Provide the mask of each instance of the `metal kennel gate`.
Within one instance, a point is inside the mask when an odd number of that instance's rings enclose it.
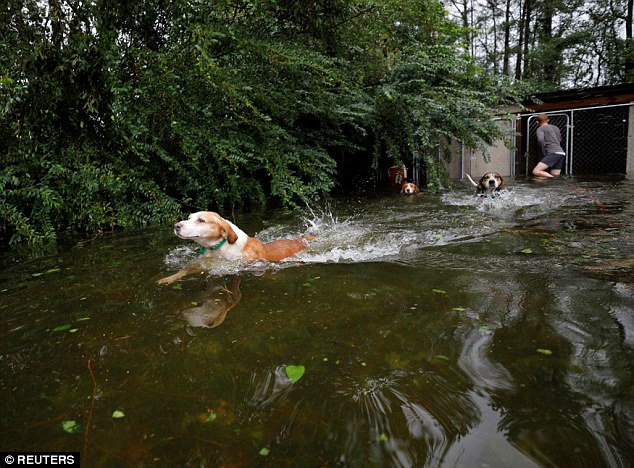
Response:
[[[550,119],[549,123],[559,127],[562,135],[562,146],[566,152],[566,164],[563,173],[568,174],[593,174],[626,173],[627,161],[628,132],[630,104],[619,105],[606,106],[560,111],[547,112]],[[526,175],[530,175],[534,167],[543,157],[537,142],[536,135],[537,124],[536,120],[537,114],[525,115],[527,131],[524,135],[524,144],[526,164]]]

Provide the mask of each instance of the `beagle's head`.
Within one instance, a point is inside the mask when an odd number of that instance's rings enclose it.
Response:
[[[488,172],[483,175],[479,182],[479,188],[484,191],[489,191],[500,190],[504,188],[504,182],[502,178],[499,173],[495,172]]]
[[[409,182],[407,182],[403,184],[401,189],[401,193],[408,194],[412,194],[419,193],[420,190],[416,184]]]
[[[174,231],[175,235],[183,239],[189,239],[208,247],[212,247],[216,245],[224,239],[230,244],[234,244],[239,237],[228,222],[215,212],[197,212],[190,215],[187,220],[180,221],[174,225]]]

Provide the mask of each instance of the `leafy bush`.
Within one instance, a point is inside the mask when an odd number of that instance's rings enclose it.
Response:
[[[305,205],[331,191],[337,182],[338,164],[351,159],[374,165],[384,150],[374,152],[374,162],[366,162],[375,148],[387,148],[395,161],[424,161],[430,181],[442,179],[434,157],[440,138],[458,138],[473,145],[493,139],[492,109],[499,97],[509,95],[509,87],[496,85],[459,52],[460,32],[448,22],[439,3],[432,0],[387,2],[329,0],[308,3],[267,0],[255,2],[197,2],[146,0],[139,2],[48,2],[9,0],[0,17],[6,27],[0,34],[0,212],[3,223],[0,233],[9,243],[51,241],[65,231],[96,231],[164,222],[178,217],[180,211],[248,207],[273,202],[292,207]]]

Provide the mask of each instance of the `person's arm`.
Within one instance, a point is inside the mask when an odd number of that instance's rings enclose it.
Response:
[[[536,131],[536,135],[539,146],[543,154],[545,154],[545,140],[543,128],[539,127]]]

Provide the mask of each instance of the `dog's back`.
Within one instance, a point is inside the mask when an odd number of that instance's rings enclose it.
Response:
[[[276,262],[297,254],[305,250],[307,246],[307,241],[313,240],[315,236],[307,236],[299,239],[287,239],[275,240],[267,243],[263,243],[255,238],[249,238],[243,252],[246,261],[259,261],[263,260],[271,262]]]

